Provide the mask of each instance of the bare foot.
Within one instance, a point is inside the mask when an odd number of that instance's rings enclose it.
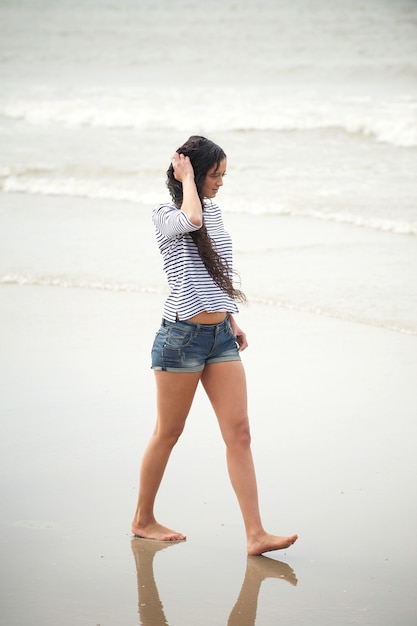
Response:
[[[291,536],[285,537],[276,536],[265,533],[264,535],[257,537],[250,541],[248,541],[247,548],[248,555],[260,555],[265,552],[283,549],[287,548],[294,544],[298,537],[296,534]]]
[[[131,529],[132,533],[137,537],[151,540],[168,542],[171,541],[182,541],[186,540],[186,536],[182,534],[167,528],[156,522],[150,524],[145,527],[141,527],[138,525],[132,524]]]

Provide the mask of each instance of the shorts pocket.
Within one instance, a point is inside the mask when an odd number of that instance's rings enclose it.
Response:
[[[175,349],[184,348],[188,346],[191,342],[193,338],[193,330],[179,326],[178,328],[176,325],[169,328],[169,329],[164,343],[165,347]]]

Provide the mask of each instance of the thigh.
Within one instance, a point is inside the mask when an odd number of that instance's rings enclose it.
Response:
[[[155,377],[157,393],[157,424],[158,428],[164,430],[182,429],[189,412],[201,374],[201,372],[185,373],[170,372],[155,370]]]
[[[246,425],[248,421],[247,408],[247,397],[246,378],[244,368],[241,361],[224,362],[214,363],[206,366],[201,377],[201,381],[208,396],[215,412],[224,438],[236,431],[236,428]]]

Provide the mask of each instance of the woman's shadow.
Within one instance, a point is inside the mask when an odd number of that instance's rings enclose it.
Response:
[[[267,578],[274,578],[285,580],[295,586],[298,582],[295,573],[288,564],[263,556],[248,556],[245,574],[241,590],[229,617],[227,626],[255,626],[256,613],[259,593],[262,582]],[[138,601],[138,607],[140,626],[169,626],[158,591],[154,576],[153,563],[156,553],[180,542],[161,542],[135,538],[130,542],[135,560],[137,573]]]

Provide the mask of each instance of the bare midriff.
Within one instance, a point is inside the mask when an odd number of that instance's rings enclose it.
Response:
[[[222,322],[228,316],[227,312],[208,312],[204,311],[194,316],[189,318],[185,321],[197,324],[218,324]]]

